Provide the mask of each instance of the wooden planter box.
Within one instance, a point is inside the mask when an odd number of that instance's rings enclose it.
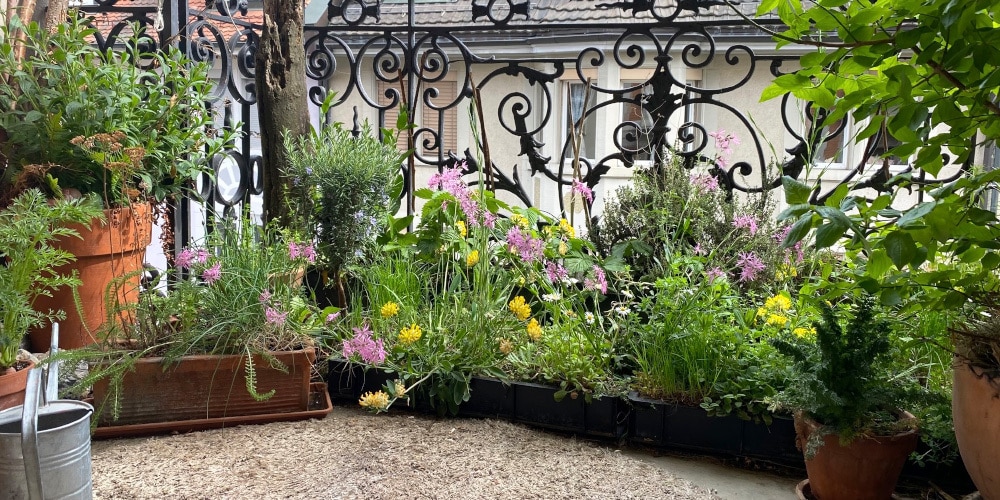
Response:
[[[133,370],[124,375],[118,396],[119,414],[117,421],[113,417],[109,381],[105,379],[94,385],[94,401],[99,410],[98,425],[111,426],[204,419],[214,419],[238,416],[299,412],[308,411],[309,403],[311,369],[315,356],[314,348],[294,351],[276,352],[272,355],[287,367],[287,373],[271,367],[264,358],[254,357],[257,393],[262,394],[275,390],[274,395],[265,401],[257,401],[247,392],[246,381],[245,357],[236,355],[199,355],[182,357],[175,364],[165,365],[163,358],[144,358],[137,361]]]

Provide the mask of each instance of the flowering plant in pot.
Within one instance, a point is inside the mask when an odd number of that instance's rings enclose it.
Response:
[[[113,302],[126,303],[136,301],[143,257],[150,240],[154,204],[191,191],[195,178],[210,171],[208,158],[219,152],[227,137],[215,137],[208,101],[211,85],[206,64],[195,64],[174,48],[160,50],[153,37],[138,27],[120,51],[102,49],[93,44],[95,32],[83,17],[74,15],[50,33],[34,23],[24,24],[14,16],[0,37],[0,108],[0,154],[4,160],[0,177],[0,207],[27,188],[38,188],[51,198],[91,196],[101,200],[106,215],[76,228],[83,238],[61,240],[60,244],[78,258],[75,268],[80,269],[79,301],[63,290],[44,297],[39,307],[68,310],[62,326],[62,345],[76,348],[94,341],[94,332],[109,316],[104,297],[114,282]],[[39,328],[31,335],[34,350],[44,350],[48,344],[48,328]],[[16,45],[23,42],[27,56],[19,58]],[[127,280],[116,282],[123,275]]]
[[[88,359],[93,370],[76,385],[81,388],[93,385],[96,404],[112,409],[99,417],[102,424],[121,425],[225,416],[304,411],[308,405],[311,375],[317,338],[321,333],[325,317],[304,299],[300,280],[293,279],[300,269],[316,258],[311,243],[282,239],[277,231],[262,231],[247,218],[238,223],[231,221],[217,227],[203,245],[182,250],[176,257],[181,277],[161,294],[155,282],[131,309],[136,320],[132,325],[107,325],[100,346],[62,354],[71,359]]]
[[[785,389],[774,397],[778,404],[796,411],[796,429],[799,447],[804,451],[811,492],[820,499],[885,499],[891,496],[904,463],[917,444],[916,418],[901,409],[912,396],[906,377],[890,372],[886,367],[891,347],[889,339],[889,320],[877,313],[874,299],[866,297],[850,308],[821,303],[822,321],[814,323],[815,339],[791,335],[772,339],[771,343],[783,354],[791,358],[794,373]],[[843,316],[850,317],[844,326]]]
[[[52,244],[59,237],[80,237],[68,224],[85,222],[100,214],[100,209],[90,200],[64,200],[49,204],[39,190],[29,190],[22,193],[7,207],[0,211],[0,379],[7,379],[0,387],[7,387],[20,371],[21,380],[9,390],[0,390],[0,409],[15,406],[23,401],[23,395],[29,361],[18,354],[25,336],[31,326],[65,317],[65,311],[51,310],[40,311],[33,307],[36,298],[54,288],[75,286],[80,282],[75,275],[63,275],[58,272],[59,267],[73,260],[73,256]]]

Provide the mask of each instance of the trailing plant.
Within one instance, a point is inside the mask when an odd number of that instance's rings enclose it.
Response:
[[[81,283],[75,273],[67,274],[62,266],[74,261],[76,257],[53,245],[61,238],[79,237],[79,233],[69,224],[89,224],[92,219],[102,217],[100,206],[93,199],[79,200],[62,200],[49,204],[40,190],[30,189],[17,196],[8,207],[0,210],[0,375],[18,363],[17,355],[23,339],[30,328],[65,318],[65,311],[39,311],[34,308],[36,297],[51,295],[52,291],[61,287],[75,287]]]

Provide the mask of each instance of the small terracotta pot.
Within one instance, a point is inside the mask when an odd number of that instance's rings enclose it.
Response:
[[[918,440],[918,431],[914,429],[891,436],[858,437],[846,446],[841,445],[839,435],[831,434],[824,436],[822,445],[814,456],[805,462],[811,491],[815,498],[822,500],[887,500],[891,498],[902,469],[909,455],[916,447]],[[810,435],[820,427],[819,423],[806,416],[796,413],[795,424],[798,445],[804,450]],[[914,416],[907,412],[901,412],[901,418],[915,420]]]
[[[1000,437],[1000,379],[991,379],[980,370],[971,368],[967,363],[955,360],[953,374],[954,379],[952,404],[954,427],[960,453],[966,469],[984,499],[1000,499]]]
[[[11,408],[23,404],[24,400],[27,378],[29,371],[34,368],[35,364],[29,361],[29,366],[25,368],[6,375],[0,374],[0,410]]]
[[[82,284],[78,288],[80,310],[77,309],[71,288],[63,287],[53,292],[52,297],[40,296],[33,303],[36,310],[62,310],[66,312],[66,319],[60,322],[60,348],[72,349],[96,343],[95,334],[105,322],[110,310],[123,324],[132,320],[132,314],[121,307],[137,301],[145,251],[151,240],[152,220],[150,203],[136,203],[132,207],[105,210],[106,223],[102,225],[96,218],[90,226],[71,225],[83,238],[64,237],[54,245],[76,256],[76,261],[58,269],[59,273],[66,274],[77,271]],[[32,352],[46,352],[50,346],[51,325],[31,330],[30,339]],[[112,305],[106,304],[106,296],[113,285]]]

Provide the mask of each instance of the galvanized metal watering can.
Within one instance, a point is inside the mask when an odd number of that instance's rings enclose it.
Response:
[[[57,399],[58,381],[58,362],[48,364],[45,385],[42,386],[42,369],[36,368],[29,372],[24,405],[0,411],[0,500],[92,499],[90,424],[93,406],[79,401]],[[56,354],[58,341],[58,325],[53,325],[51,355]]]

